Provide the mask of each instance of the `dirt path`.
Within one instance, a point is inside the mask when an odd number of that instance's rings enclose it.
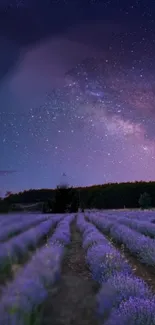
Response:
[[[154,267],[148,266],[139,262],[137,258],[130,253],[126,248],[122,248],[122,246],[115,243],[114,242],[115,247],[121,250],[122,253],[128,261],[130,265],[131,265],[134,272],[136,276],[140,277],[141,278],[150,286],[151,290],[155,293],[155,271]]]
[[[72,239],[71,244],[68,249],[63,263],[62,270],[62,278],[59,284],[59,287],[55,289],[54,293],[52,288],[48,298],[45,304],[43,311],[43,315],[41,325],[74,325],[93,325],[98,324],[97,320],[95,316],[95,298],[98,288],[97,284],[93,281],[90,273],[86,266],[84,252],[82,248],[82,245],[80,233],[77,230],[76,225],[74,222],[71,226],[72,235]]]

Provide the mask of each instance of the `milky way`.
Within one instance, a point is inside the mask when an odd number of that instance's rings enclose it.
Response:
[[[99,21],[95,18],[90,20],[83,19],[71,26],[58,35],[54,34],[45,38],[33,45],[26,44],[18,47],[18,57],[9,74],[4,73],[1,80],[0,97],[0,151],[2,155],[0,159],[0,186],[2,193],[7,190],[18,191],[31,188],[54,188],[60,180],[63,172],[67,174],[68,182],[72,185],[86,185],[139,180],[155,180],[155,65],[154,61],[155,49],[155,23],[152,11],[144,5],[137,2],[127,1],[126,7],[121,2],[113,13],[115,21],[110,10],[113,1],[106,1],[106,11]],[[16,53],[17,45],[4,34],[2,39],[2,45],[5,39],[6,48],[3,54],[10,48]],[[87,18],[92,18],[94,8],[90,11]],[[96,15],[100,13],[100,7],[96,6]],[[5,60],[4,56],[0,56],[1,63]],[[123,14],[119,18],[118,11]]]

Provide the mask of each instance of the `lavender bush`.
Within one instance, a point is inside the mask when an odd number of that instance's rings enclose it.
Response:
[[[36,252],[33,256],[31,260],[16,276],[13,282],[7,285],[3,290],[0,307],[0,324],[11,325],[35,325],[35,319],[34,315],[39,307],[43,302],[46,298],[48,293],[48,287],[52,285],[59,279],[60,275],[61,268],[61,264],[64,253],[64,245],[60,245],[59,241],[54,243],[50,238],[46,246]],[[66,233],[70,231],[69,226],[67,229],[67,225],[69,225],[73,218],[69,217],[65,217],[65,222],[60,222],[57,227],[57,233],[60,228],[63,231],[62,223],[63,223]],[[60,237],[60,231],[59,234]]]
[[[0,241],[3,241],[8,239],[8,238],[13,236],[19,233],[24,231],[28,228],[36,225],[40,222],[47,220],[47,217],[43,215],[38,215],[34,217],[29,217],[25,220],[18,220],[14,223],[12,225],[12,223],[1,228],[0,233]]]
[[[86,221],[83,214],[78,214],[77,221],[77,226],[81,233],[83,234],[85,230],[86,231],[88,228],[89,226],[90,228],[90,226],[89,222]]]
[[[147,236],[150,236],[151,238],[155,238],[155,225],[148,221],[133,220],[128,218],[123,218],[118,221],[125,225],[131,228],[132,229],[136,230],[136,231],[141,233]]]
[[[86,236],[85,232],[84,234],[83,243],[83,248],[86,250],[92,246],[99,244],[104,244],[106,241],[103,235],[99,233],[96,233],[96,229],[94,232],[94,230],[92,231]]]
[[[48,294],[48,286],[54,284],[56,280],[60,277],[60,266],[64,251],[64,246],[53,245],[44,248],[38,252],[20,273],[16,276],[15,280],[6,287],[3,291],[3,295],[1,300],[0,311],[0,324],[4,324],[8,325],[13,324],[14,319],[16,325],[16,320],[18,320],[17,324],[25,324],[23,325],[31,324],[32,314],[36,311],[37,307],[41,305],[46,298]],[[7,322],[3,323],[6,318]]]
[[[101,217],[99,218],[98,216],[94,215],[89,215],[88,220],[94,224],[100,229],[105,233],[103,234],[108,234],[112,226],[117,220],[115,217],[112,216],[108,217],[110,216]]]
[[[123,225],[116,225],[116,224],[110,229],[110,234],[117,242],[122,243],[127,247],[130,252],[137,256],[141,263],[151,266],[155,266],[155,240],[149,238]]]
[[[13,263],[18,263],[21,257],[22,257],[27,253],[29,248],[31,247],[36,248],[36,247],[39,242],[50,230],[60,219],[62,217],[56,217],[51,220],[48,220],[43,222],[37,226],[17,236],[12,238],[7,242],[0,245],[0,271],[1,275],[2,273],[6,275],[11,269]]]
[[[83,230],[83,242],[87,244],[87,236],[90,244],[90,233],[92,232],[93,235],[95,235],[95,244],[91,246],[92,247],[86,245],[87,250],[86,255],[86,261],[89,266],[90,269],[93,277],[97,282],[101,283],[117,272],[122,270],[125,274],[129,274],[133,273],[131,268],[125,259],[110,243],[93,225],[88,222],[85,221],[84,216],[80,215],[79,214],[77,222],[77,227],[78,225],[79,229]],[[101,244],[101,235],[103,237],[103,241]],[[93,244],[93,240],[92,238],[92,242]]]
[[[155,325],[155,300],[135,298],[131,297],[128,301],[122,303],[118,309],[114,309],[114,310],[109,318],[104,324],[105,325],[126,325],[124,324],[131,325]]]
[[[97,282],[101,283],[106,280],[111,276],[118,272],[124,272],[124,274],[131,274],[132,270],[130,266],[123,256],[113,247],[109,247],[111,246],[107,244],[100,245],[102,244],[96,245],[94,246],[89,249],[88,248],[86,260],[89,266],[92,273],[93,277]]]
[[[68,245],[70,242],[70,223],[74,220],[75,216],[73,215],[67,215],[63,220],[59,222],[58,226],[55,231],[55,232],[49,241],[51,243],[57,243],[65,245]]]
[[[155,240],[148,237],[124,225],[120,224],[118,223],[120,222],[114,222],[114,223],[108,220],[106,219],[108,218],[103,218],[100,220],[94,216],[89,217],[89,218],[95,225],[99,227],[104,234],[106,234],[108,230],[111,237],[116,241],[121,244],[124,244],[132,254],[136,255],[140,262],[147,265],[154,266],[155,266]]]
[[[146,299],[152,299],[153,297],[152,293],[149,289],[147,285],[144,281],[137,277],[132,275],[125,275],[124,272],[120,272],[115,274],[111,277],[104,283],[103,283],[99,292],[97,296],[97,312],[100,317],[101,318],[108,317],[111,312],[113,308],[118,308],[119,306],[122,302],[127,300],[132,297],[136,297]]]
[[[101,238],[98,230],[94,227],[94,231],[91,225],[85,221],[84,217],[80,215],[78,218],[77,224],[83,235],[84,242],[93,242],[93,236],[95,236],[95,244],[92,246],[86,245],[86,260],[89,266],[93,276],[93,278],[101,284],[101,288],[97,297],[97,313],[100,318],[100,321],[107,319],[106,325],[122,325],[126,324],[133,325],[155,325],[155,323],[151,322],[153,318],[153,310],[145,308],[144,314],[140,312],[144,310],[142,309],[137,311],[138,303],[145,301],[148,305],[155,301],[153,295],[146,284],[140,279],[135,276],[129,264],[104,236],[104,243],[100,242]],[[127,308],[128,314],[124,316],[124,310],[122,306],[127,306]],[[99,234],[99,243],[97,243],[97,237]],[[131,311],[129,309],[131,303]],[[131,321],[129,316],[132,316]],[[127,305],[122,304],[126,302]],[[92,236],[90,239],[90,233]]]
[[[154,217],[155,219],[155,211],[151,211],[145,210],[147,211],[131,210],[112,210],[104,211],[105,210],[98,212],[99,211],[95,212],[95,213],[91,211],[89,214],[86,211],[86,215],[89,215],[90,217],[94,216],[101,219],[106,218],[111,219],[111,217],[116,219],[116,220],[120,218],[125,218],[123,219],[129,218],[132,220],[147,221],[151,221]]]
[[[7,225],[8,224],[16,222],[19,220],[20,222],[23,218],[24,220],[25,214],[14,214],[16,215],[12,214],[8,214],[4,216],[3,217],[0,213],[0,226],[1,228]]]

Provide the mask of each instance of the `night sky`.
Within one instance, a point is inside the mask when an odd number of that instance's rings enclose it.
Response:
[[[76,1],[25,0],[21,1],[13,0],[0,0],[0,195],[8,190],[16,192],[32,188],[54,188],[62,179],[62,172],[66,173],[69,184],[75,186],[84,186],[103,183],[142,180],[155,180],[155,5],[154,1],[134,0]]]

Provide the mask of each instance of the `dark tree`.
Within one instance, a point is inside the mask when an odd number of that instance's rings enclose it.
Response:
[[[63,186],[57,186],[56,192],[55,194],[55,198],[53,206],[53,213],[64,213],[68,211],[70,201],[69,198],[70,191],[68,187],[61,185]]]
[[[9,212],[9,204],[4,200],[0,198],[0,213],[5,213]]]
[[[78,210],[78,201],[76,192],[72,187],[68,187],[65,185],[60,185],[62,186],[58,186],[56,192],[55,197],[55,201],[53,207],[53,213],[62,213],[73,212],[77,212]]]
[[[143,209],[147,209],[151,207],[151,198],[149,194],[145,192],[142,194],[141,195],[139,199],[139,206]]]
[[[70,191],[70,212],[73,213],[78,212],[79,206],[79,199],[77,191],[75,189],[71,188]]]

